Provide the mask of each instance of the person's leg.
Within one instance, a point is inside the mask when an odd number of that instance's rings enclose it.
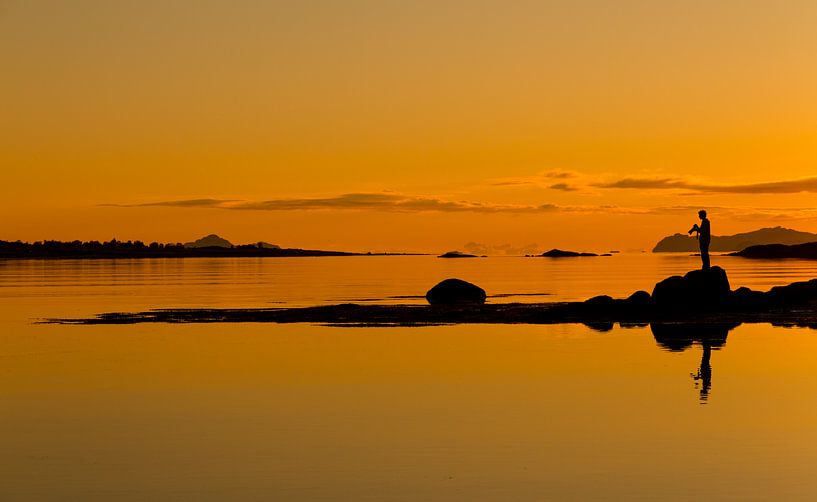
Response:
[[[710,262],[708,250],[708,243],[702,242],[700,246],[701,257],[702,261],[702,269],[710,269]]]

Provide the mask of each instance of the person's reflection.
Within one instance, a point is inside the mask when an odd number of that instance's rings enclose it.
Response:
[[[696,383],[696,387],[700,387],[700,400],[703,404],[707,401],[711,384],[712,371],[710,362],[711,352],[711,345],[707,340],[701,342],[703,352],[701,362],[697,374],[690,374]]]
[[[700,344],[703,350],[701,361],[697,373],[690,373],[695,383],[695,387],[699,389],[699,400],[704,405],[708,400],[712,384],[711,350],[718,349],[724,345],[729,331],[739,324],[656,323],[651,323],[650,327],[656,341],[663,349],[674,352],[684,351],[696,343]]]

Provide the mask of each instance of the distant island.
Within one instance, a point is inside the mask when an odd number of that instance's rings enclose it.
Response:
[[[215,234],[210,234],[206,236],[191,242],[185,243],[183,247],[190,248],[201,248],[212,247],[231,248],[235,247],[231,242]],[[262,241],[254,244],[256,247],[264,249],[281,249],[280,246]]]
[[[141,241],[121,241],[114,239],[106,242],[94,241],[65,241],[47,240],[30,243],[19,241],[0,241],[0,258],[64,258],[87,259],[112,258],[173,258],[196,257],[305,257],[386,255],[402,253],[362,253],[292,248],[284,248],[264,242],[240,245],[235,245],[215,234],[211,234],[195,241],[186,243],[162,243],[154,242],[147,244]]]
[[[813,260],[817,259],[817,242],[811,242],[807,243],[792,245],[774,244],[751,246],[729,255],[757,259],[783,259],[787,258],[808,259]]]
[[[478,257],[477,255],[469,254],[458,251],[450,251],[438,256],[438,258],[474,258]]]
[[[722,252],[739,251],[752,246],[770,244],[781,244],[790,245],[817,242],[817,234],[798,231],[778,226],[773,228],[764,228],[749,232],[723,236],[712,236],[710,251]],[[698,242],[693,236],[678,233],[671,236],[665,237],[659,241],[653,249],[652,253],[669,252],[698,252]]]
[[[601,255],[594,253],[568,251],[557,249],[553,249],[543,253],[538,257],[560,258],[571,257],[590,257],[607,256],[611,256],[610,252]]]

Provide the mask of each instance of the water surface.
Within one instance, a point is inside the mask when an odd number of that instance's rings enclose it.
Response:
[[[667,345],[647,327],[598,332],[581,325],[469,325],[415,328],[336,328],[319,326],[258,324],[82,326],[32,324],[34,318],[91,314],[104,311],[186,306],[246,307],[319,304],[356,298],[399,303],[412,300],[387,298],[423,294],[428,285],[452,275],[483,285],[490,294],[547,292],[560,301],[606,293],[620,296],[651,287],[658,278],[696,266],[694,256],[622,255],[578,261],[513,258],[444,261],[429,257],[3,262],[0,266],[0,500],[582,500],[813,499],[817,489],[812,467],[817,464],[817,331],[745,324],[727,333],[724,345],[712,347],[706,393],[699,377],[706,340],[692,327],[685,343]],[[815,276],[813,262],[752,262],[735,258],[712,260],[728,270],[732,284],[763,288]]]

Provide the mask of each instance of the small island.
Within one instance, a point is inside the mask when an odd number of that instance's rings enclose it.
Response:
[[[438,258],[477,258],[477,255],[469,254],[458,251],[450,251],[438,256]]]
[[[581,257],[589,257],[608,256],[612,255],[609,253],[602,254],[583,252],[579,252],[569,251],[557,249],[552,249],[549,251],[545,252],[537,256],[541,257],[556,258]]]
[[[774,244],[751,246],[735,253],[731,253],[730,256],[736,256],[754,259],[788,259],[786,258],[817,260],[817,242],[810,242],[808,243],[794,245]]]

